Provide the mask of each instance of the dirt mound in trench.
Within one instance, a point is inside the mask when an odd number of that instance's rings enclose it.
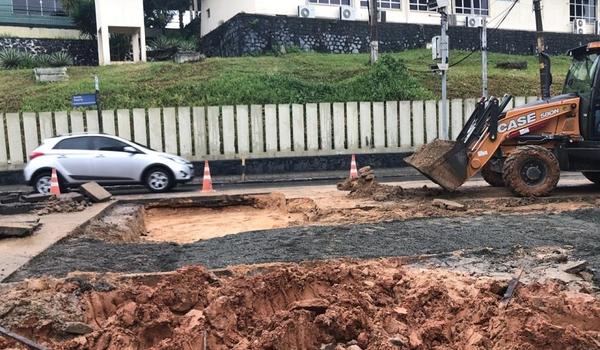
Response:
[[[358,172],[358,178],[355,179],[349,178],[342,182],[337,184],[337,189],[341,191],[349,191],[349,197],[357,199],[362,198],[368,198],[377,201],[394,201],[403,200],[411,198],[425,198],[437,196],[443,193],[443,189],[432,189],[425,186],[420,189],[405,189],[400,186],[384,185],[376,181],[374,170],[369,166],[361,168]]]
[[[536,349],[588,349],[600,347],[600,300],[592,295],[569,291],[560,283],[520,285],[508,308],[501,308],[499,304],[507,282],[483,278],[477,279],[439,269],[417,269],[404,267],[402,259],[384,259],[375,261],[334,261],[299,264],[279,264],[256,267],[241,266],[212,273],[201,267],[188,267],[173,273],[131,277],[83,275],[46,283],[45,287],[34,289],[28,287],[31,281],[12,287],[9,296],[18,302],[0,314],[0,323],[15,328],[14,315],[19,314],[20,331],[56,349],[202,349],[205,343],[207,349]],[[91,328],[87,334],[78,335],[59,333],[65,327],[55,326],[56,332],[51,333],[40,330],[68,320],[53,318],[52,314],[28,307],[41,297],[59,294],[72,298],[72,307],[85,313],[85,321]],[[0,349],[16,345],[0,338]],[[47,303],[36,303],[42,307],[57,308]],[[8,302],[2,299],[0,308]]]

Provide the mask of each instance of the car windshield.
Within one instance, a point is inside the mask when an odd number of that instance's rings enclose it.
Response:
[[[593,81],[598,65],[599,58],[597,54],[593,54],[575,58],[574,57],[570,68],[567,77],[563,91],[563,93],[569,93],[586,94],[590,92],[592,88]]]

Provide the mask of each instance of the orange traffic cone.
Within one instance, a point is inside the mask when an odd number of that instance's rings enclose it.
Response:
[[[204,172],[202,188],[202,193],[207,193],[214,192],[211,175],[210,173],[209,162],[205,160]]]
[[[356,179],[359,177],[358,174],[356,159],[355,155],[353,154],[352,156],[350,174],[350,178],[352,179]]]
[[[59,196],[61,193],[56,170],[54,167],[52,170],[50,188],[50,192],[52,195]]]

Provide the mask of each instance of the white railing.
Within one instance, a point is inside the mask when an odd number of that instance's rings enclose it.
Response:
[[[399,152],[409,151],[439,136],[439,101],[406,101],[288,104],[222,106],[103,110],[100,117],[98,111],[78,111],[5,113],[0,115],[0,169],[21,168],[30,154],[44,139],[58,135],[87,132],[102,132],[126,138],[162,151],[180,155],[192,160],[204,160],[329,155],[354,153]],[[455,137],[475,107],[476,99],[452,99],[449,104],[451,137]],[[516,97],[510,107],[517,106],[536,99],[536,97]]]

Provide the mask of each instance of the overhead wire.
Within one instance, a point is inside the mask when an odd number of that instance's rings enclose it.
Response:
[[[511,6],[505,14],[501,20],[492,30],[489,34],[491,34],[495,33],[507,18],[515,7],[519,0],[515,0]],[[473,50],[468,54],[459,60],[451,64],[448,68],[453,67],[460,64],[469,58],[475,53],[481,50],[481,46],[479,46],[479,48],[475,50]],[[500,15],[496,16],[499,17]]]

